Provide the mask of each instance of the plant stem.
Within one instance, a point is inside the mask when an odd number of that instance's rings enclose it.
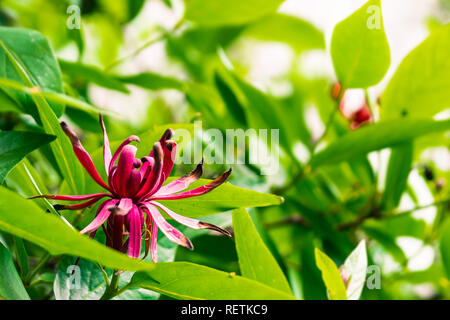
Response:
[[[109,279],[107,274],[103,267],[98,263],[96,263],[97,266],[102,273],[103,276],[107,287],[110,285]]]
[[[104,293],[100,299],[101,300],[109,300],[116,296],[118,292],[118,286],[119,282],[120,274],[117,273],[118,270],[113,270],[112,278]]]
[[[24,280],[25,285],[30,285],[30,284],[33,279],[37,274],[45,265],[49,260],[51,257],[52,256],[48,253],[46,253],[46,254],[41,260],[38,264],[33,270]]]

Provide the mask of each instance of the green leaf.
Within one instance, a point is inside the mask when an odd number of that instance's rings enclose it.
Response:
[[[224,183],[216,189],[206,194],[197,197],[182,199],[174,201],[172,200],[158,201],[179,214],[189,217],[200,217],[239,208],[262,207],[273,205],[278,205],[284,202],[283,198],[272,194],[262,193],[238,187],[228,183]],[[200,179],[193,184],[186,190],[189,190],[211,182],[211,180],[205,179]],[[176,177],[171,177],[166,181],[168,183],[178,178]]]
[[[313,25],[306,21],[296,17],[278,13],[274,13],[254,22],[246,27],[242,34],[243,35],[266,41],[275,41],[287,43],[298,53],[306,50],[317,49],[325,49],[325,41],[323,33]]]
[[[50,135],[32,132],[8,131],[0,132],[0,183],[2,183],[10,171],[30,152],[54,140],[56,138]]]
[[[107,74],[100,69],[94,66],[85,65],[78,62],[72,62],[61,59],[59,59],[59,64],[63,72],[71,77],[71,81],[76,81],[79,79],[83,79],[96,84],[102,87],[110,89],[119,91],[125,93],[129,93],[129,91],[124,84],[117,80],[112,76]]]
[[[317,248],[315,248],[315,254],[316,264],[318,268],[322,273],[322,278],[328,290],[329,294],[331,300],[347,300],[347,295],[345,285],[341,277],[339,270],[335,264],[327,255]]]
[[[60,126],[59,120],[48,103],[42,95],[38,93],[31,96],[36,104],[40,120],[46,133],[57,136],[57,140],[51,144],[51,147],[60,170],[63,176],[70,186],[73,193],[78,194],[82,193],[84,186],[84,172],[76,157],[73,152],[72,146],[69,140],[65,135]],[[26,86],[33,87],[34,85],[30,71],[25,66],[23,61],[19,58],[15,52],[10,50],[6,44],[0,40],[0,46],[6,54],[9,60],[19,76]]]
[[[388,165],[384,192],[382,202],[384,210],[390,210],[395,208],[399,203],[402,195],[406,187],[409,174],[411,169],[413,158],[413,142],[406,142],[392,149]]]
[[[376,123],[353,131],[336,140],[323,150],[314,155],[310,165],[315,167],[326,164],[332,164],[349,160],[357,156],[373,151],[402,144],[420,136],[436,132],[450,130],[450,120],[436,121],[428,119],[404,119],[400,120],[392,120]]]
[[[280,267],[264,243],[257,231],[249,215],[245,209],[238,209],[232,211],[234,233],[240,268],[242,276],[252,279],[289,294],[293,294]]]
[[[444,224],[441,230],[440,245],[440,250],[444,267],[446,272],[447,277],[450,281],[450,219],[447,219],[447,220]]]
[[[21,58],[24,66],[29,72],[29,76],[33,86],[38,86],[42,88],[61,93],[63,92],[61,74],[58,64],[46,38],[41,34],[33,30],[29,30],[20,28],[4,27],[0,27],[0,40],[17,56]],[[15,67],[8,58],[8,54],[4,49],[0,49],[0,76],[14,80],[20,81],[22,77],[18,73]],[[32,115],[36,119],[38,119],[35,103],[30,96],[22,93],[15,92],[11,92],[21,103],[24,107],[26,112]],[[53,103],[49,105],[58,118],[64,113],[64,105],[59,103]]]
[[[380,0],[369,0],[366,4],[344,20],[337,24],[333,32],[331,43],[331,52],[334,68],[338,78],[345,88],[366,88],[374,85],[381,81],[388,69],[390,64],[390,54],[388,42],[384,31]]]
[[[10,233],[36,244],[47,250],[53,255],[67,254],[82,257],[99,263],[111,268],[130,270],[146,270],[154,268],[152,264],[141,261],[132,259],[93,240],[71,228],[57,217],[46,213],[30,200],[25,199],[13,192],[3,187],[0,187],[0,230]]]
[[[295,298],[283,292],[269,287],[256,281],[232,274],[195,264],[183,262],[173,262],[171,263],[157,263],[153,272],[138,272],[133,276],[130,286],[137,286],[151,290],[178,299],[205,300],[203,299],[216,300],[290,300]]]
[[[348,300],[358,300],[361,295],[363,288],[365,284],[367,267],[367,257],[365,241],[363,239],[347,258],[344,263],[345,272],[348,274],[349,278],[346,289]]]
[[[14,265],[12,257],[7,248],[0,242],[0,297],[9,300],[28,300],[30,299],[26,290]]]
[[[206,26],[210,27],[214,26],[231,25],[241,25],[258,19],[275,11],[284,0],[248,0],[244,1],[236,0],[217,0],[213,1],[205,0],[187,0],[186,5],[185,18],[201,26]]]
[[[450,23],[434,32],[422,43],[409,54],[401,63],[388,85],[382,98],[382,102],[383,110],[382,117],[388,119],[401,117],[406,115],[410,115],[416,117],[430,117],[450,106],[450,76]]]
[[[116,76],[117,80],[121,81],[125,83],[135,85],[144,88],[153,90],[168,89],[184,90],[184,83],[177,79],[172,77],[164,76],[154,73],[146,72],[132,75],[120,76]]]

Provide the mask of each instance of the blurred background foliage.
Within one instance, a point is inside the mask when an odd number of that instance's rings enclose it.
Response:
[[[312,4],[305,1],[230,1],[221,14],[214,10],[214,1],[181,0],[0,0],[0,22],[2,26],[21,27],[38,31],[47,38],[57,57],[64,87],[52,89],[110,112],[107,123],[110,140],[116,141],[160,125],[201,121],[204,129],[280,129],[280,170],[273,175],[261,175],[259,165],[233,165],[232,184],[259,191],[275,193],[284,197],[284,204],[267,208],[251,209],[250,213],[259,233],[284,272],[296,297],[308,299],[327,299],[327,294],[314,258],[314,248],[319,247],[340,266],[361,239],[366,239],[369,265],[379,265],[381,272],[381,289],[363,289],[362,299],[449,299],[450,284],[439,248],[439,241],[449,217],[449,179],[450,161],[448,132],[441,131],[418,137],[413,135],[392,149],[379,145],[338,162],[331,154],[328,165],[311,166],[311,155],[347,135],[374,125],[385,116],[383,91],[402,59],[431,33],[448,23],[450,15],[450,1],[383,1],[385,26],[391,53],[391,65],[386,77],[378,84],[348,91],[343,108],[358,110],[365,102],[370,106],[371,119],[355,130],[351,124],[357,120],[344,109],[337,112],[336,80],[330,54],[330,38],[334,25],[363,5],[364,1],[317,1]],[[167,240],[162,261],[189,261],[230,272],[240,272],[233,241],[216,235],[186,231],[193,239],[196,250],[192,252],[172,246]],[[27,156],[28,168],[44,188],[43,192],[67,194],[68,186],[48,145]],[[75,126],[88,150],[93,152],[100,147],[102,138],[95,113],[77,106],[66,105],[58,116]],[[2,94],[0,110],[0,130],[41,131],[39,124]],[[52,297],[53,270],[51,264],[30,293],[32,297]],[[8,187],[26,195],[31,187],[22,182],[27,174],[18,165],[9,175],[5,182]],[[448,87],[442,87],[435,93],[442,103],[429,118],[448,119]],[[350,142],[349,150],[375,144],[384,137],[367,135]],[[67,24],[75,12],[68,10],[72,4],[81,10],[81,29],[68,29]],[[209,163],[205,168],[205,178],[215,177],[229,166]],[[86,224],[90,216],[72,212],[65,217],[76,226]],[[26,242],[32,265],[43,249]],[[226,226],[231,225],[231,214],[220,214],[210,218]],[[174,175],[182,175],[194,166],[189,164],[178,164]],[[127,298],[152,297],[155,293],[137,291]],[[449,38],[441,53],[449,59]],[[4,241],[14,247],[13,238],[3,233]],[[54,289],[57,297],[69,297],[59,289]],[[404,115],[390,117],[400,125]],[[397,99],[402,93],[395,91],[389,99]],[[385,138],[392,134],[391,127],[386,127]],[[63,260],[58,268],[62,270],[68,262]],[[214,142],[204,139],[203,148]],[[429,107],[420,105],[412,113]],[[346,48],[338,48],[346,56]]]

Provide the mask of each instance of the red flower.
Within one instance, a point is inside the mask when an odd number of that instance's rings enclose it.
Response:
[[[339,106],[339,108],[344,117],[350,120],[350,129],[354,130],[367,123],[372,122],[373,118],[369,107],[366,100],[364,100],[357,110],[353,111],[348,110],[347,101],[347,96],[348,92],[345,92]]]
[[[58,209],[78,210],[91,206],[103,198],[109,198],[100,204],[95,219],[80,232],[94,237],[97,229],[102,225],[106,235],[106,245],[122,252],[127,252],[130,257],[136,258],[140,257],[142,236],[145,235],[145,259],[150,249],[153,262],[157,262],[157,234],[158,228],[173,242],[192,250],[193,246],[190,240],[165,220],[159,210],[164,212],[179,223],[194,229],[213,229],[229,236],[229,232],[211,224],[179,215],[163,205],[156,200],[174,200],[199,196],[209,192],[223,183],[231,173],[231,169],[209,183],[189,191],[182,192],[192,183],[201,177],[203,161],[189,174],[163,186],[173,167],[176,154],[176,143],[170,139],[173,135],[173,130],[168,128],[159,141],[155,143],[149,155],[140,159],[135,158],[137,147],[128,144],[133,141],[140,141],[137,136],[130,136],[120,145],[112,156],[109,141],[101,115],[100,122],[104,137],[103,149],[105,170],[108,178],[108,184],[101,178],[90,156],[81,144],[80,140],[64,121],[60,125],[71,141],[75,154],[80,162],[95,182],[104,188],[108,192],[86,195],[44,195],[32,197],[71,201],[86,201],[79,204],[71,205],[54,205]]]

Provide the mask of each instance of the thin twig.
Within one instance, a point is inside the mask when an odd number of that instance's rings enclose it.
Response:
[[[162,33],[155,38],[151,39],[145,43],[143,45],[132,52],[118,59],[107,66],[104,70],[105,72],[110,70],[121,64],[125,61],[137,55],[145,49],[150,46],[164,39],[167,35],[167,33]]]

